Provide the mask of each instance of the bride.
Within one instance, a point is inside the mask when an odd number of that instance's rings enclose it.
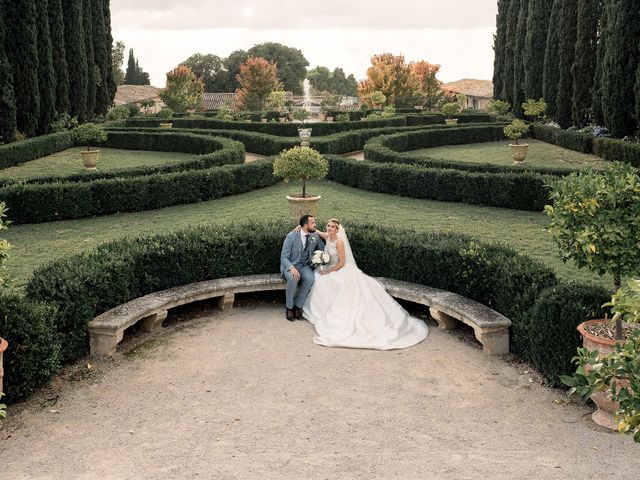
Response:
[[[384,289],[378,281],[359,270],[354,259],[347,236],[339,221],[331,218],[326,227],[326,233],[317,231],[326,243],[325,251],[330,255],[329,263],[316,270],[314,283],[303,307],[304,316],[315,328],[318,336],[313,339],[316,344],[333,347],[366,348],[384,350],[404,348],[417,344],[428,336],[428,328],[424,322],[409,315]]]

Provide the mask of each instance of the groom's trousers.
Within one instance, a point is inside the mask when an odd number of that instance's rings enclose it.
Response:
[[[300,274],[300,280],[297,282],[289,270],[285,272],[284,276],[287,282],[286,291],[286,307],[291,310],[294,306],[302,308],[303,305],[308,295],[314,280],[314,273],[312,268],[307,265],[294,265]]]

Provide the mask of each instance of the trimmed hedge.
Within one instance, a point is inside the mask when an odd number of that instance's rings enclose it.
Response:
[[[539,174],[525,171],[518,173],[498,173],[474,172],[444,168],[429,168],[415,165],[387,163],[387,164],[364,162],[337,156],[330,156],[329,179],[345,185],[366,190],[401,196],[451,202],[458,202],[504,208],[532,211],[542,211],[550,201],[546,185],[550,179]]]
[[[23,141],[11,143],[6,145],[0,145],[0,169],[10,167],[64,150],[73,146],[73,143],[70,132],[66,131],[32,138]]]
[[[636,167],[640,167],[640,144],[631,142],[627,142],[620,140],[608,138],[596,137],[593,140],[593,148],[596,155],[606,160],[613,161],[618,161],[628,163]]]
[[[536,124],[530,124],[530,131],[533,138],[565,148],[576,151],[588,154],[593,153],[593,136],[585,133],[568,131],[553,127]]]
[[[81,182],[61,182],[41,184],[35,183],[28,184],[22,183],[13,184],[0,189],[0,196],[6,203],[9,210],[9,219],[15,223],[38,223],[66,219],[73,219],[124,212],[131,212],[156,209],[178,204],[193,203],[246,192],[275,184],[279,181],[272,173],[272,161],[264,160],[242,165],[230,165],[206,169],[154,174],[134,177],[120,177]]]

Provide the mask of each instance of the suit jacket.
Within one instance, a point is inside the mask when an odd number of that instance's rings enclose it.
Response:
[[[317,233],[312,233],[306,238],[309,245],[307,255],[303,259],[303,246],[300,232],[292,231],[286,237],[283,244],[280,260],[280,271],[282,276],[294,265],[299,266],[309,264],[314,251],[319,250],[324,250],[324,244]]]

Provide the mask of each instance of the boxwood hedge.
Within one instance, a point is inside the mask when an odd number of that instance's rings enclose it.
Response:
[[[5,168],[29,161],[64,150],[73,146],[71,135],[68,131],[36,137],[22,141],[0,146],[0,169]]]

